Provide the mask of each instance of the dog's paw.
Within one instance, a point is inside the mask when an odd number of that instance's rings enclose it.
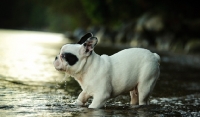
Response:
[[[84,104],[79,100],[77,99],[73,104],[78,106],[82,106]]]

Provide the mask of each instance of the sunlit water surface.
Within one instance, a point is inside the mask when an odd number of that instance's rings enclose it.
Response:
[[[71,104],[76,99],[80,89],[79,85],[71,78],[63,78],[64,74],[56,71],[52,64],[56,54],[58,54],[60,47],[64,44],[69,42],[62,34],[37,32],[6,30],[0,30],[0,109],[0,117],[5,117],[9,116],[13,117],[30,116],[38,116],[45,117],[54,116],[58,117],[65,116],[81,116],[85,117],[92,116],[116,116],[120,117],[135,116],[139,117],[156,116],[160,117],[169,116],[200,116],[200,75],[199,70],[200,60],[198,56],[170,55],[162,52],[158,54],[163,58],[161,64],[161,74],[154,91],[150,99],[151,106],[130,106],[129,101],[130,99],[128,95],[123,95],[113,99],[109,100],[103,109],[88,109],[87,106],[91,103],[91,99],[87,102],[85,107],[77,107]],[[106,52],[109,54],[119,51],[109,47],[102,47],[97,45],[96,52],[101,54]]]
[[[52,63],[56,54],[58,54],[58,49],[54,46],[60,46],[68,41],[64,40],[63,35],[61,34],[44,33],[40,32],[17,31],[14,31],[0,30],[0,56],[1,54],[0,61],[0,75],[8,80],[20,81],[28,83],[41,82],[55,82],[56,78],[60,77],[59,73],[54,71],[56,70],[52,67]]]

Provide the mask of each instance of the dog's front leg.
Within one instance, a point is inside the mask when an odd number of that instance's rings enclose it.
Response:
[[[90,96],[91,95],[89,95],[84,91],[82,91],[79,95],[75,103],[75,105],[80,105],[80,106],[84,105],[86,101],[87,101]]]
[[[103,105],[107,102],[105,101],[111,96],[108,94],[104,94],[100,95],[102,94],[98,94],[93,96],[93,100],[91,104],[90,104],[88,108],[101,108],[103,106],[105,106]]]

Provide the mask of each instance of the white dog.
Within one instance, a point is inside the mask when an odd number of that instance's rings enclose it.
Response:
[[[158,54],[152,53],[148,50],[140,48],[136,48],[126,49],[119,52],[111,56],[105,55],[100,56],[93,51],[95,46],[98,42],[97,38],[90,33],[89,33],[84,36],[81,39],[77,44],[67,44],[62,47],[59,55],[56,56],[54,63],[54,67],[59,71],[63,71],[72,76],[77,80],[81,87],[83,91],[80,93],[76,102],[77,105],[84,105],[88,98],[92,96],[93,100],[89,107],[90,108],[101,108],[106,102],[109,98],[117,96],[124,92],[130,91],[131,100],[131,104],[148,105],[148,98],[153,89],[160,74],[159,65],[160,58]]]

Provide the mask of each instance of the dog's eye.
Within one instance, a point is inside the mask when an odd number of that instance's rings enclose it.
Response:
[[[71,66],[75,64],[78,60],[77,56],[73,54],[69,53],[64,53],[63,52],[62,57],[66,62],[69,62],[67,63]]]

